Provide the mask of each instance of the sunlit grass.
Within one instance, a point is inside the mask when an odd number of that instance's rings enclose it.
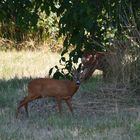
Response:
[[[22,109],[17,120],[15,117],[16,108],[18,103],[27,93],[27,85],[31,78],[48,76],[48,72],[51,67],[57,64],[60,57],[58,54],[47,52],[40,51],[32,52],[27,52],[24,51],[20,52],[0,52],[1,59],[0,64],[0,140],[140,140],[140,113],[139,108],[135,108],[131,111],[124,111],[123,108],[113,108],[116,104],[116,102],[113,103],[112,99],[107,98],[107,100],[101,100],[105,98],[105,93],[102,93],[97,90],[97,85],[99,86],[103,85],[100,82],[101,77],[97,78],[91,79],[85,83],[83,83],[79,90],[74,97],[72,102],[74,110],[74,116],[70,113],[66,105],[63,102],[63,112],[61,116],[57,111],[57,108],[54,107],[55,103],[52,99],[42,99],[33,102],[29,104],[29,118],[27,118],[24,109]],[[109,104],[114,105],[112,108],[108,108],[105,106]]]
[[[25,77],[41,77],[48,76],[48,72],[50,68],[59,63],[60,55],[55,53],[51,53],[46,51],[38,51],[34,52],[30,51],[24,51],[18,52],[14,51],[16,52],[0,52],[1,59],[0,64],[0,78],[3,79],[10,79],[16,77],[20,78]]]

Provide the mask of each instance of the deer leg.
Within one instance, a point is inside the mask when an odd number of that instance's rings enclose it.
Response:
[[[61,99],[57,98],[57,102],[59,113],[62,114],[62,110]]]
[[[65,100],[72,114],[73,114],[72,104],[71,103],[71,99],[67,99]]]
[[[29,116],[28,109],[28,103],[27,103],[24,105],[27,116],[28,117]]]
[[[27,98],[26,96],[22,101],[21,100],[17,109],[16,116],[17,119],[18,115],[20,109],[24,104]]]
[[[28,112],[28,102],[26,103],[24,102],[28,99],[27,98],[26,96],[20,103],[20,104],[18,108],[18,111],[23,105],[24,107],[27,115],[27,117],[29,113]],[[25,103],[25,104],[24,105],[24,103]]]
[[[17,118],[20,108],[23,106],[25,107],[25,111],[26,111],[28,117],[28,102],[30,102],[36,99],[41,98],[40,96],[35,96],[33,97],[29,96],[28,96],[24,98],[20,103],[17,109],[16,118]]]

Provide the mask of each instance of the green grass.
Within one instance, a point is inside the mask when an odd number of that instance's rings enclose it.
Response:
[[[31,78],[39,77],[43,77],[47,76],[49,69],[53,66],[58,63],[59,57],[57,54],[52,54],[44,52],[26,52],[0,52],[1,57],[0,66],[0,140],[67,140],[140,140],[140,112],[139,105],[135,106],[136,104],[130,105],[128,99],[121,96],[121,100],[117,95],[119,93],[112,93],[110,96],[110,93],[99,92],[98,88],[102,86],[102,82],[97,78],[91,79],[85,83],[83,83],[79,90],[73,98],[74,115],[71,115],[65,103],[63,105],[63,113],[61,117],[54,107],[55,103],[53,99],[41,99],[37,101],[30,103],[29,108],[30,113],[28,118],[25,113],[24,109],[21,109],[19,116],[16,120],[15,116],[16,108],[18,103],[27,93],[27,85]],[[137,99],[132,99],[129,101],[138,102]],[[112,98],[112,94],[117,96]]]

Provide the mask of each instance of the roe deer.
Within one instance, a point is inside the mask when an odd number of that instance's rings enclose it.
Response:
[[[108,79],[108,75],[109,77],[112,70],[112,68],[110,64],[110,59],[114,59],[116,55],[116,53],[112,52],[100,52],[92,51],[90,52],[84,52],[84,53],[81,59],[83,73],[82,74],[83,78],[82,76],[82,80],[86,80],[90,78],[95,70],[97,69],[102,71],[103,73],[103,80],[107,81],[106,80]]]
[[[106,68],[105,66],[107,65],[105,59],[105,53],[103,52],[98,52],[92,51],[94,52],[85,52],[82,57],[81,59],[82,65],[82,71],[83,69],[82,78],[81,76],[82,80],[86,80],[90,78],[92,74],[96,69],[104,71],[103,72],[104,75],[105,73]]]
[[[74,80],[73,81],[67,80],[58,80],[46,78],[43,78],[35,79],[29,82],[28,87],[28,96],[27,96],[21,101],[20,102],[17,109],[16,116],[17,118],[19,111],[19,109],[24,106],[27,115],[28,117],[28,103],[36,99],[42,98],[45,97],[54,97],[56,99],[59,111],[61,114],[61,101],[64,100],[67,104],[71,112],[73,113],[73,111],[71,103],[72,96],[75,94],[78,89],[80,85],[80,73],[81,65],[79,65],[78,69],[74,69],[72,75]]]

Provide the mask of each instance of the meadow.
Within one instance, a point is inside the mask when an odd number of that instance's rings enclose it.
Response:
[[[134,96],[127,91],[119,91],[109,90],[105,91],[104,88],[109,89],[110,86],[112,90],[115,85],[107,84],[102,82],[101,76],[96,75],[89,80],[83,83],[78,91],[73,98],[72,102],[74,110],[74,116],[70,112],[64,102],[63,104],[63,111],[62,115],[59,114],[55,105],[55,100],[52,98],[46,98],[34,101],[29,104],[29,117],[26,116],[24,109],[21,109],[18,119],[15,116],[17,105],[22,98],[27,95],[27,85],[30,80],[39,77],[48,77],[48,73],[49,69],[58,63],[60,55],[55,53],[51,53],[48,51],[21,51],[19,52],[13,51],[9,52],[0,52],[1,59],[0,60],[0,140],[140,140],[140,101],[138,97]]]

